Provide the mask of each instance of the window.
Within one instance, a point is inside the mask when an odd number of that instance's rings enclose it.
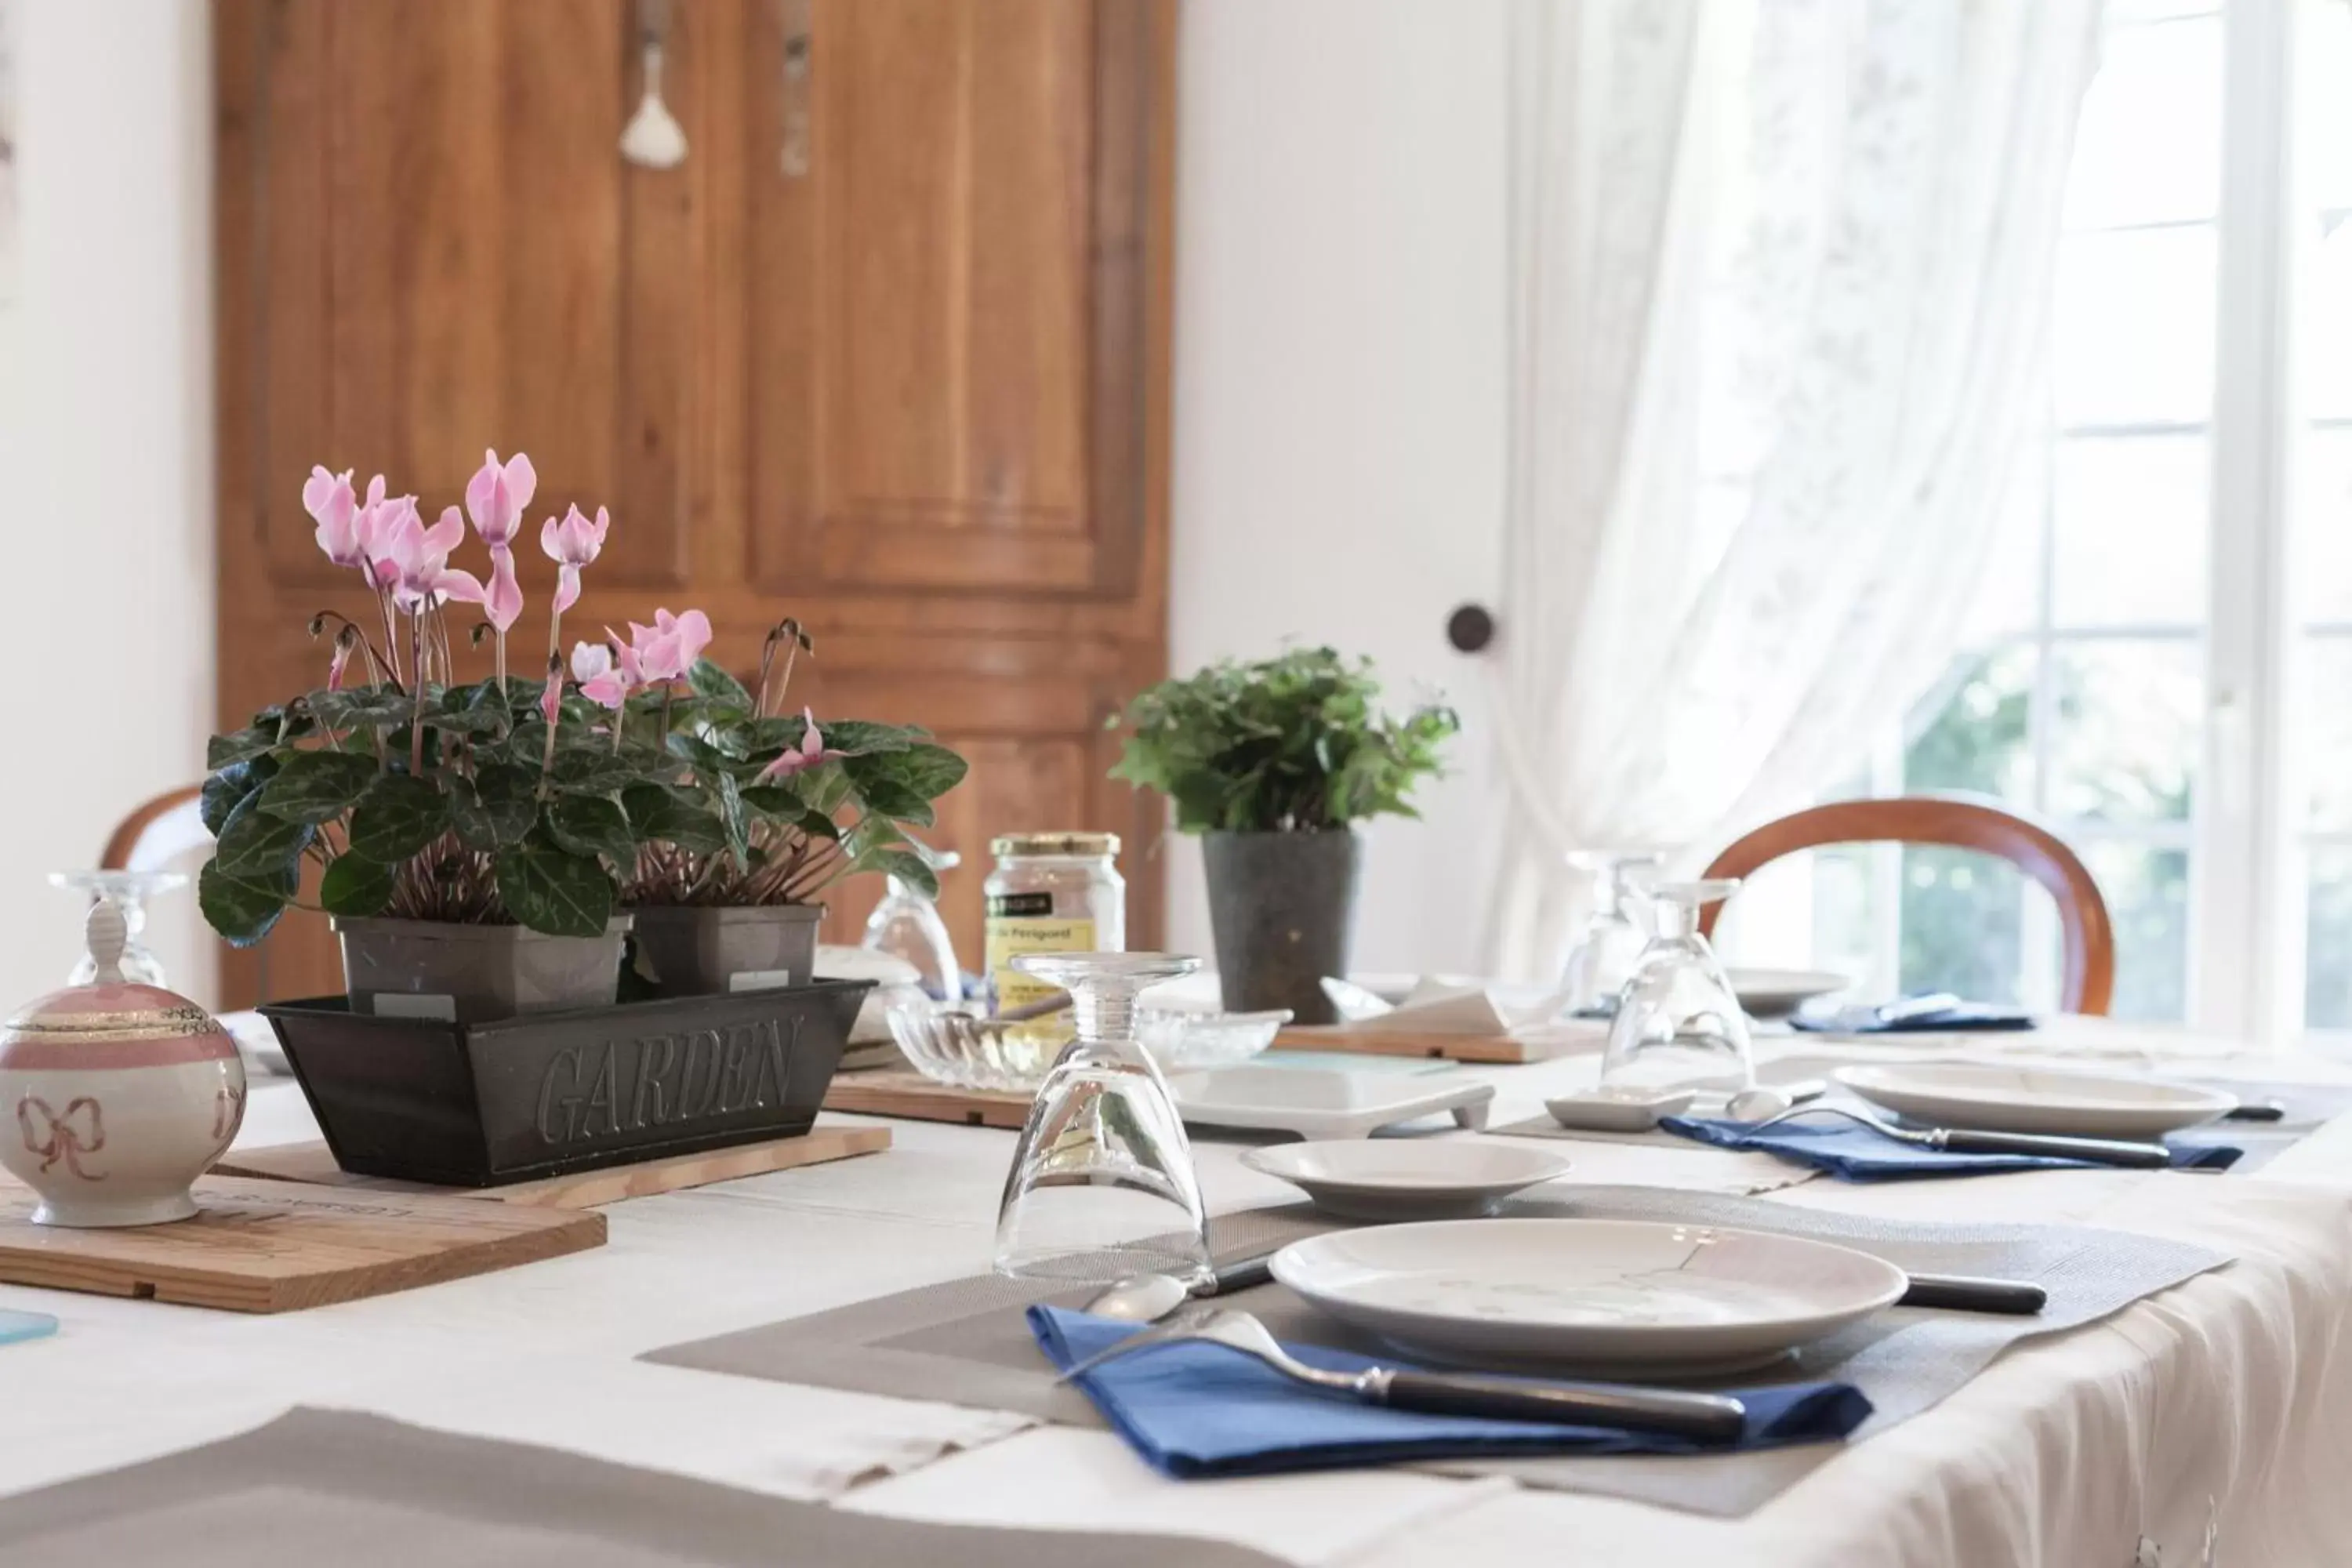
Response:
[[[2085,98],[2068,186],[2052,317],[2053,405],[2040,484],[2003,530],[1965,655],[1833,795],[1965,789],[1998,797],[2053,825],[2097,876],[2117,928],[2117,1016],[2187,1023],[2283,1043],[2307,1030],[2352,1029],[2352,5],[2336,0],[2108,0],[2099,69]],[[2051,901],[2009,868],[1981,857],[1923,848],[1834,849],[1766,873],[1732,908],[1727,950],[1748,962],[1814,962],[1854,974],[1873,994],[1939,988],[2048,1007],[2056,1002],[2060,944]]]

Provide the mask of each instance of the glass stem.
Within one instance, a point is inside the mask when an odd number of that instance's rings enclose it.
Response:
[[[1124,986],[1108,984],[1098,982],[1071,987],[1072,1005],[1077,1039],[1084,1047],[1099,1047],[1108,1042],[1131,1040],[1133,1033],[1136,992]]]
[[[1653,911],[1657,938],[1662,941],[1686,941],[1696,936],[1698,929],[1699,908],[1696,904],[1663,897],[1654,901]]]

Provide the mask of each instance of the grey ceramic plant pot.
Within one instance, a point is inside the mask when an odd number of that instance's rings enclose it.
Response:
[[[1224,1008],[1232,1012],[1289,1008],[1299,1023],[1332,1023],[1337,1014],[1319,984],[1322,976],[1346,976],[1362,842],[1351,829],[1296,832],[1211,832],[1202,837],[1215,952]]]
[[[630,916],[613,916],[604,935],[593,937],[552,936],[518,925],[478,925],[373,917],[334,917],[331,922],[341,947],[350,1006],[354,1014],[479,1021],[528,1013],[609,1005],[615,1001],[624,938],[630,929]]]
[[[749,907],[643,907],[635,909],[636,945],[661,994],[668,995],[703,994],[781,988],[811,983],[818,927],[825,909],[820,903]]]

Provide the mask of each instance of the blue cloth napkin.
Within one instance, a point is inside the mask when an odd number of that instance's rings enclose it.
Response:
[[[1965,1002],[1931,1012],[1909,1014],[1891,1020],[1881,1016],[1878,1005],[1864,1004],[1825,1008],[1802,1008],[1790,1018],[1790,1026],[1798,1031],[1842,1034],[1872,1034],[1919,1032],[2029,1031],[2036,1026],[2033,1017],[2023,1009],[1999,1005]]]
[[[1533,1453],[1683,1453],[1727,1451],[1843,1439],[1871,1414],[1870,1401],[1853,1384],[1818,1381],[1730,1392],[1748,1405],[1747,1430],[1737,1443],[1712,1445],[1668,1436],[1611,1428],[1452,1417],[1389,1409],[1306,1388],[1238,1350],[1198,1341],[1168,1342],[1107,1363],[1074,1381],[1146,1461],[1171,1479],[1188,1479],[1356,1467],[1412,1459]],[[1032,1306],[1026,1314],[1034,1337],[1049,1360],[1063,1370],[1138,1331],[1135,1324],[1048,1306]],[[1317,1345],[1286,1344],[1300,1361],[1320,1368],[1353,1372],[1376,1364],[1403,1366]]]
[[[47,1314],[12,1310],[0,1310],[0,1345],[46,1336],[55,1332],[58,1326],[57,1318]]]
[[[2051,1169],[2108,1169],[2095,1162],[2024,1154],[1958,1152],[1926,1148],[1886,1136],[1873,1129],[1842,1121],[1782,1124],[1759,1132],[1748,1122],[1686,1117],[1666,1117],[1658,1125],[1677,1134],[1725,1148],[1759,1151],[1824,1170],[1841,1179],[1859,1182]],[[2175,1168],[2225,1169],[2241,1158],[2243,1149],[2231,1145],[2168,1142]]]

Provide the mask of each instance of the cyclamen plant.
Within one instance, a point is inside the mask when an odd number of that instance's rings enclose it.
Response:
[[[962,778],[964,762],[919,730],[838,721],[825,736],[808,711],[790,720],[772,711],[769,676],[782,647],[780,710],[793,658],[814,645],[790,619],[769,634],[756,696],[704,656],[712,629],[702,611],[656,612],[655,622],[560,655],[562,621],[608,536],[608,513],[546,518],[540,544],[559,567],[543,678],[510,678],[506,641],[525,607],[511,553],[537,486],[528,458],[490,454],[466,489],[466,515],[452,506],[428,529],[413,496],[389,497],[380,475],[360,499],[350,474],[314,468],[302,495],[325,554],[359,572],[376,599],[376,624],[364,626],[328,611],[311,620],[313,637],[333,631],[325,686],[257,714],[248,727],[212,738],[200,806],[218,847],[199,879],[199,901],[209,924],[237,946],[259,941],[299,898],[305,860],[321,865],[317,906],[331,913],[464,923],[518,923],[554,935],[597,936],[624,900],[725,904],[803,901],[843,876],[880,869],[935,889],[934,877],[905,829],[932,823],[931,800]],[[494,638],[496,673],[481,682],[457,683],[447,610],[453,604],[481,606],[471,639]],[[488,583],[447,563],[469,518],[491,556]]]

